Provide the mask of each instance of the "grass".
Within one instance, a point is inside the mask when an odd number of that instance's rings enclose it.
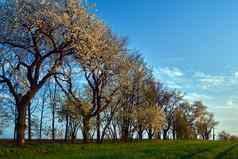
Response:
[[[23,147],[19,148],[13,145],[0,145],[0,159],[65,159],[238,159],[238,143],[232,142],[215,142],[193,141],[145,141],[141,143],[119,144],[103,144],[99,145],[95,144],[90,144],[86,145],[80,144],[71,145],[63,144],[41,144],[27,145]]]

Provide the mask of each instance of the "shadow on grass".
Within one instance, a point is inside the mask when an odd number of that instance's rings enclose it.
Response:
[[[234,149],[234,148],[238,146],[238,144],[234,144],[236,145],[233,145],[228,148],[224,151],[218,154],[215,158],[216,159],[223,159],[227,154],[228,156],[228,153]]]
[[[216,147],[211,147],[213,148],[208,148],[194,152],[185,156],[181,157],[184,159],[190,159],[197,155],[201,154],[202,153],[208,152],[215,148]]]

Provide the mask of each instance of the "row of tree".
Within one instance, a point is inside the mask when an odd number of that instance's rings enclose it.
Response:
[[[218,136],[219,140],[224,141],[238,141],[238,136],[237,135],[233,135],[229,133],[225,132],[227,131],[223,131],[219,133]]]
[[[92,6],[77,0],[52,0],[42,1],[13,0],[1,2],[0,23],[0,88],[1,92],[0,103],[0,129],[7,127],[11,119],[14,124],[14,138],[19,145],[25,144],[26,131],[29,141],[33,138],[46,138],[51,137],[53,141],[58,138],[63,138],[67,141],[76,142],[77,137],[82,137],[84,142],[88,142],[94,138],[99,144],[105,139],[121,140],[126,141],[135,138],[142,140],[146,136],[150,139],[155,138],[172,139],[209,139],[213,128],[217,124],[212,113],[208,112],[202,102],[195,102],[191,104],[185,101],[182,93],[165,87],[153,77],[153,72],[140,55],[128,49],[125,39],[117,36],[97,17],[93,13]],[[81,135],[78,134],[81,129]]]

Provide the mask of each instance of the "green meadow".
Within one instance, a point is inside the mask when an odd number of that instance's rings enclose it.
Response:
[[[26,145],[20,148],[13,145],[0,145],[0,159],[238,159],[238,143],[232,142],[225,142],[193,141],[145,141],[143,142],[138,142],[123,144],[125,143],[111,144],[77,144],[73,145],[63,144],[46,144]]]

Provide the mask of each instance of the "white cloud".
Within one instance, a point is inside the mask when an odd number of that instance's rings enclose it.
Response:
[[[226,105],[230,107],[237,107],[238,105],[238,97],[234,96],[231,96],[231,98],[230,96],[226,102]]]
[[[238,79],[238,72],[234,72],[233,76],[234,74],[234,78]]]
[[[238,72],[234,72],[230,74],[222,75],[215,75],[207,74],[203,72],[197,72],[193,74],[194,81],[197,81],[201,86],[201,88],[206,89],[219,88],[221,89],[232,88],[236,86],[238,86]]]
[[[169,88],[174,89],[180,89],[181,90],[183,88],[182,85],[179,84],[174,81],[168,81],[170,80],[166,81],[165,82],[165,83]]]
[[[201,72],[196,72],[194,75],[195,80],[197,80],[199,82],[203,89],[206,89],[216,87],[223,86],[226,82],[225,76],[215,75],[211,75]]]
[[[180,77],[184,76],[184,74],[179,68],[173,67],[164,67],[166,68],[161,68],[159,69],[159,73],[165,75],[169,77]]]
[[[176,67],[163,67],[165,68],[161,68],[155,69],[154,75],[160,80],[168,87],[172,89],[176,89],[181,90],[183,89],[185,85],[183,79],[185,79],[184,73],[178,68]]]
[[[234,102],[233,100],[228,100],[226,103],[226,105],[231,106],[233,106]]]
[[[205,101],[210,100],[214,99],[213,98],[213,97],[207,95],[201,94],[199,94],[195,92],[191,93],[186,94],[184,98],[189,101],[196,101],[200,100],[204,101],[207,100]]]
[[[196,78],[201,78],[206,77],[206,74],[203,72],[195,72],[193,76]]]
[[[200,100],[204,102],[208,106],[208,110],[215,114],[217,120],[222,123],[218,125],[217,130],[221,130],[225,128],[230,132],[234,132],[237,130],[229,123],[233,123],[233,126],[237,122],[236,117],[237,117],[238,103],[238,94],[236,90],[238,89],[238,71],[230,71],[230,73],[216,74],[201,72],[190,73],[190,75],[187,71],[185,75],[179,68],[169,67],[157,69],[156,74],[158,78],[170,88],[175,88],[185,92],[186,93],[184,98],[190,102]]]
[[[188,74],[185,75],[184,71],[177,67],[164,67],[155,70],[155,76],[171,88],[180,89],[185,89],[184,91],[188,90],[191,91],[195,89],[201,89],[207,91],[218,91],[220,92],[225,90],[227,91],[233,89],[237,86],[238,88],[238,71],[230,74],[221,74],[217,75],[217,74],[214,75],[203,72],[196,72],[188,77]]]

